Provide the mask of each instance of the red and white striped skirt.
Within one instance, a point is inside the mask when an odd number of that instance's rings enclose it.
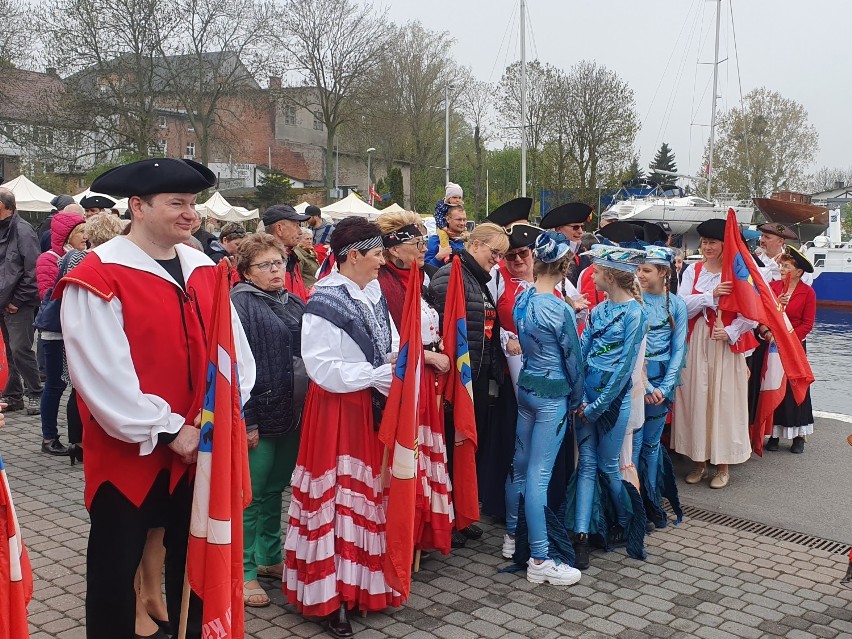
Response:
[[[374,430],[370,390],[344,394],[330,393],[311,383],[304,410],[302,432],[296,468],[292,478],[292,496],[288,515],[289,523],[285,543],[285,571],[282,585],[285,596],[305,616],[324,617],[338,610],[341,604],[364,611],[373,611],[401,605],[401,596],[386,584],[382,564],[386,548],[385,535],[386,523],[380,474],[383,449]]]

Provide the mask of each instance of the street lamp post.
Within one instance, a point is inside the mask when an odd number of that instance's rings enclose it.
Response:
[[[448,84],[445,88],[445,184],[450,183],[449,142],[449,91],[450,87]]]
[[[372,201],[372,197],[370,194],[370,189],[372,177],[371,176],[371,154],[377,150],[373,147],[367,148],[367,162],[368,184],[367,192],[368,196],[368,201]]]

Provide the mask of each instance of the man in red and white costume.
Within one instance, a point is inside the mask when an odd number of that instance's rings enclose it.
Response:
[[[70,375],[79,397],[85,455],[85,501],[91,520],[87,559],[86,627],[88,639],[133,639],[135,612],[134,578],[149,528],[165,526],[167,608],[172,626],[178,628],[192,498],[193,470],[199,442],[199,419],[206,378],[207,332],[212,325],[215,268],[209,257],[183,244],[191,236],[197,193],[215,184],[215,175],[200,163],[157,157],[118,167],[101,175],[92,184],[93,190],[127,198],[133,224],[128,236],[115,238],[93,250],[56,288],[63,297],[61,313]],[[247,400],[255,378],[255,363],[235,312],[232,317],[243,401]],[[191,597],[187,637],[200,638],[201,600]]]

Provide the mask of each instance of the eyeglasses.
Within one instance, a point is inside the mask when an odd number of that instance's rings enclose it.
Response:
[[[416,247],[420,251],[425,245],[424,241],[420,239],[416,239],[414,240],[408,240],[401,243],[404,244]]]
[[[514,261],[518,259],[524,260],[528,258],[531,252],[529,248],[523,248],[516,251],[508,252],[505,255],[505,259],[508,261]]]
[[[251,267],[256,268],[261,271],[265,272],[269,272],[273,270],[273,269],[280,270],[284,268],[285,262],[282,260],[276,260],[274,261],[270,261],[252,264],[248,265]]]
[[[491,246],[485,242],[480,240],[480,243],[487,247],[491,252],[492,258],[496,261],[502,260],[505,255],[505,253],[499,251]]]
[[[584,226],[583,224],[568,224],[570,225],[565,225],[566,227],[576,231],[577,230],[581,230],[585,227]]]

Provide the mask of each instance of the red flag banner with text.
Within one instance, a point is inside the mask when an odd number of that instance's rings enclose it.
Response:
[[[208,337],[208,367],[201,421],[201,429],[187,557],[187,578],[192,589],[203,601],[202,636],[220,639],[243,639],[245,635],[243,591],[243,510],[251,500],[251,487],[248,466],[246,435],[242,412],[236,357],[232,328],[227,265],[224,259],[218,266],[212,325]]]
[[[421,276],[416,261],[411,266],[400,328],[400,344],[392,381],[379,432],[379,440],[391,451],[390,463],[391,475],[388,491],[386,522],[386,553],[383,560],[387,584],[407,599],[410,592],[412,559],[414,551],[414,524],[417,486],[418,450],[417,435],[419,428],[421,376],[424,357],[421,330]]]
[[[33,576],[28,555],[23,543],[2,458],[0,458],[0,639],[27,639],[29,635],[28,629],[27,606],[33,596]]]
[[[792,326],[784,313],[781,305],[770,288],[763,279],[754,260],[743,241],[734,210],[729,209],[725,233],[722,269],[722,281],[733,283],[732,294],[720,297],[719,308],[738,313],[747,318],[765,325],[772,331],[783,368],[797,404],[802,402],[814,377],[800,340],[794,333]]]
[[[453,260],[445,305],[443,325],[445,352],[450,358],[451,364],[444,391],[444,398],[453,405],[453,417],[455,432],[454,452],[453,491],[457,528],[462,529],[479,520],[479,504],[475,455],[477,447],[477,437],[472,386],[472,372],[468,345],[466,315],[466,305],[460,257],[456,256]]]

